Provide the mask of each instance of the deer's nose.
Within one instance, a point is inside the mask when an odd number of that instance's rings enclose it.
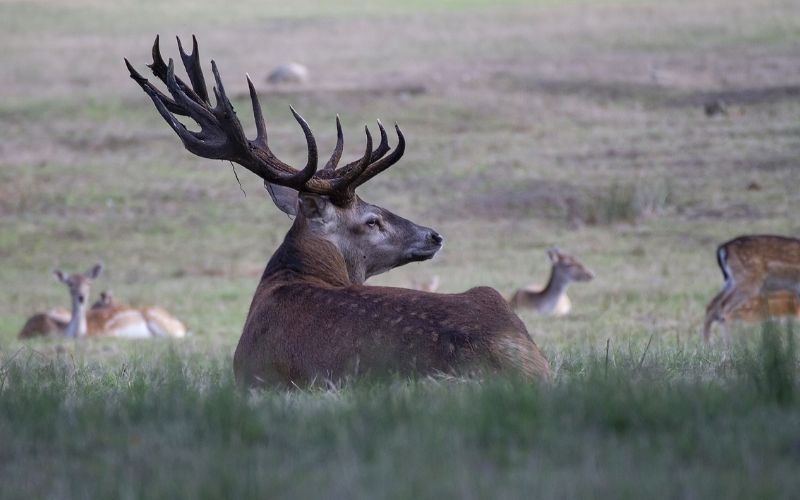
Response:
[[[438,232],[431,230],[428,235],[429,240],[431,240],[434,244],[438,244],[437,245],[442,243],[444,239]]]

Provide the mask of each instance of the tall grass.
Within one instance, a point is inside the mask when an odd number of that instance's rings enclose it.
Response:
[[[412,496],[521,497],[536,491],[544,498],[596,494],[608,496],[761,496],[790,496],[798,485],[797,475],[783,473],[800,461],[800,405],[794,393],[798,374],[793,330],[767,324],[759,346],[738,345],[731,353],[693,352],[661,347],[628,346],[605,353],[570,351],[559,362],[553,384],[540,386],[501,376],[482,380],[439,378],[374,382],[368,380],[302,391],[241,394],[235,386],[227,363],[184,357],[174,352],[142,358],[117,366],[21,357],[5,362],[0,373],[0,475],[2,496],[115,497],[260,497],[264,495],[401,498]]]

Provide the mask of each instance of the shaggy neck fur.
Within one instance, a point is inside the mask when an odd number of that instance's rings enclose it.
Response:
[[[341,251],[331,242],[323,238],[311,234],[299,216],[279,248],[272,256],[262,277],[262,281],[275,278],[288,272],[296,279],[315,281],[320,281],[333,286],[347,286],[353,284],[361,284],[364,280],[351,279],[345,259]]]

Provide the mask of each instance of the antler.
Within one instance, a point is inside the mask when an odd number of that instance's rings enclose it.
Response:
[[[247,79],[257,132],[255,139],[248,140],[226,93],[215,62],[211,61],[216,87],[212,88],[217,104],[212,108],[199,60],[199,50],[194,35],[191,54],[186,54],[179,38],[178,44],[181,57],[190,81],[188,85],[174,74],[174,65],[171,58],[166,65],[161,55],[157,35],[152,50],[153,62],[149,66],[156,77],[166,84],[171,97],[163,93],[136,71],[126,58],[125,62],[131,77],[137,82],[153,101],[157,110],[179,137],[188,151],[205,158],[227,160],[238,163],[268,182],[302,191],[330,196],[335,202],[346,203],[354,197],[354,189],[397,162],[404,153],[405,143],[402,133],[397,125],[398,144],[389,155],[384,156],[390,150],[386,132],[382,124],[378,122],[381,138],[378,148],[373,151],[371,134],[366,126],[366,151],[361,158],[337,169],[343,148],[343,136],[339,117],[336,118],[337,143],[332,155],[322,171],[317,172],[317,146],[312,132],[306,121],[290,106],[291,112],[302,129],[306,138],[308,153],[306,165],[298,170],[278,159],[269,148],[265,123],[253,83],[248,75]],[[189,131],[174,115],[188,116],[200,125],[200,132]]]

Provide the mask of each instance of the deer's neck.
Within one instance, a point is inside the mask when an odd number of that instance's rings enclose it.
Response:
[[[65,331],[65,336],[75,338],[86,335],[87,331],[86,308],[86,304],[80,304],[77,298],[73,296],[72,301],[72,306],[71,317]]]
[[[543,312],[548,312],[554,309],[563,295],[565,294],[570,281],[565,275],[556,268],[552,267],[548,282],[544,289],[539,292],[532,292],[532,297],[537,308]]]
[[[334,244],[322,238],[315,236],[304,230],[296,224],[287,234],[283,242],[271,258],[262,277],[262,281],[277,279],[305,280],[322,282],[334,286],[347,286],[361,281],[352,280],[348,272],[348,267],[342,254]]]

